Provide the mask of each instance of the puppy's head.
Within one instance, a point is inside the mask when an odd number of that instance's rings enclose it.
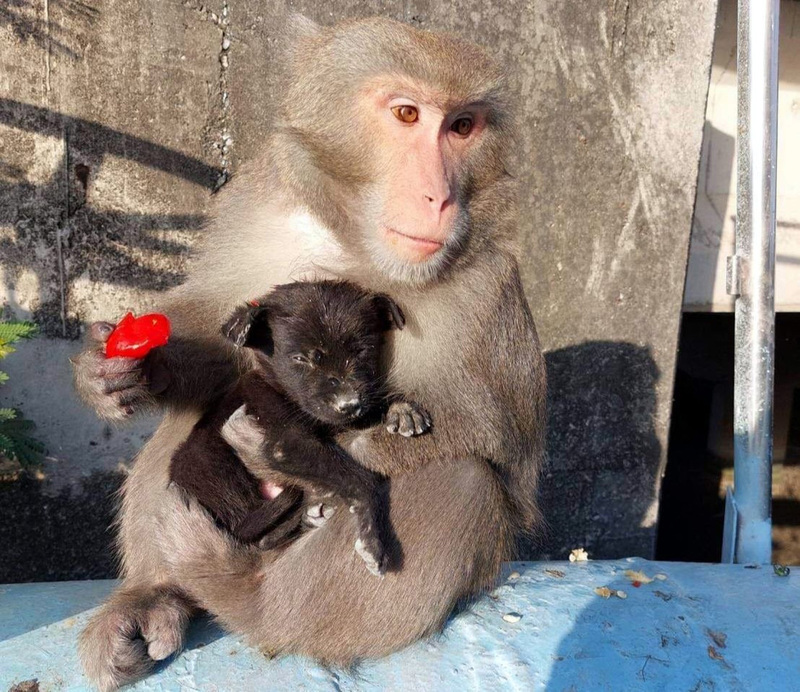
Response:
[[[388,295],[367,292],[348,282],[323,281],[319,282],[300,282],[276,287],[272,293],[237,310],[223,328],[223,334],[237,346],[253,349],[268,363],[287,395],[313,417],[328,424],[345,425],[363,416],[376,404],[381,395],[380,355],[385,332],[393,328],[402,329],[405,323],[401,309]]]

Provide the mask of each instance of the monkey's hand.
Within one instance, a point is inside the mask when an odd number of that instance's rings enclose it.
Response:
[[[256,417],[247,413],[247,408],[244,403],[232,413],[222,426],[221,434],[226,443],[230,445],[249,472],[259,479],[263,481],[270,468],[263,455],[265,434]]]
[[[108,322],[93,322],[89,329],[90,347],[70,359],[73,367],[73,376],[76,389],[81,398],[103,419],[111,421],[124,421],[137,412],[154,405],[156,396],[165,390],[169,382],[168,373],[161,363],[157,353],[162,349],[155,349],[144,358],[140,359],[118,357],[106,358],[103,346],[116,326]]]
[[[428,431],[431,427],[432,423],[429,413],[417,403],[405,401],[395,401],[389,407],[385,419],[386,428],[388,432],[406,437],[411,437],[421,435]]]

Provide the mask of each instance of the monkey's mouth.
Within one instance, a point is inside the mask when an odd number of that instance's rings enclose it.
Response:
[[[419,261],[426,259],[443,248],[444,242],[416,236],[404,233],[390,227],[386,227],[387,237],[390,243],[398,250],[411,259]]]

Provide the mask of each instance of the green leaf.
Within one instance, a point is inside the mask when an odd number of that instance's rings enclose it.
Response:
[[[0,433],[0,456],[8,456],[13,445],[12,439]]]
[[[36,425],[31,421],[18,416],[14,409],[4,408],[0,411],[0,453],[19,462],[24,466],[35,466],[41,462],[46,451],[44,446],[28,434]]]
[[[18,321],[0,322],[0,344],[9,344],[24,338],[31,338],[37,332],[37,327],[33,322]]]
[[[7,434],[14,433],[26,433],[32,431],[36,426],[32,421],[22,418],[17,418],[13,419],[0,421],[0,430]]]
[[[8,374],[2,371],[0,371],[0,385],[4,384],[9,378]]]
[[[16,349],[12,347],[1,341],[0,342],[0,359],[4,358],[10,354],[16,351]]]

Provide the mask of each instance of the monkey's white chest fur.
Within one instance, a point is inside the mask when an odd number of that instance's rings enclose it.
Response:
[[[293,246],[284,249],[290,252],[294,250],[295,258],[291,265],[288,280],[294,281],[314,279],[335,278],[340,274],[344,264],[344,251],[330,229],[307,211],[299,210],[286,217],[286,236]]]
[[[344,262],[344,253],[340,244],[330,229],[304,209],[286,213],[269,207],[255,211],[247,232],[236,239],[240,251],[235,257],[229,256],[224,264],[230,284],[238,286],[237,299],[246,299],[261,295],[272,286],[305,280],[336,278],[341,275]]]

